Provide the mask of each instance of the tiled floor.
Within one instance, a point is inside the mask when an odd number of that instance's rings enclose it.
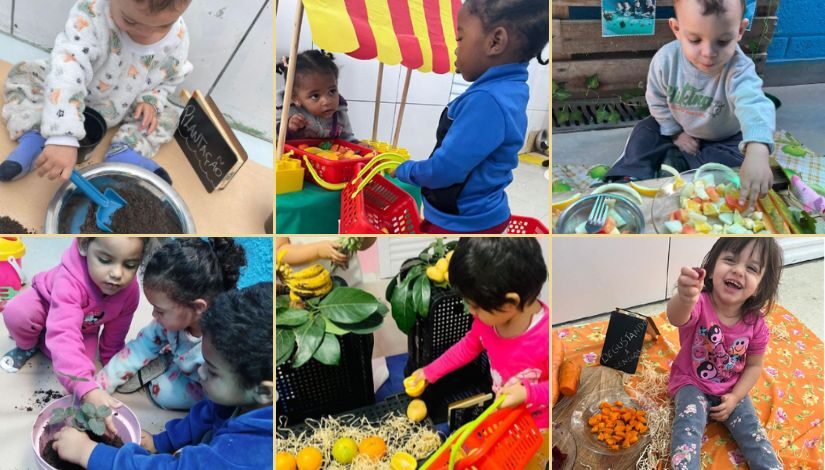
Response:
[[[506,190],[512,214],[540,219],[545,226],[549,226],[549,204],[547,196],[549,188],[549,183],[545,176],[546,168],[536,165],[522,162],[513,172],[513,181]]]
[[[16,63],[25,60],[29,60],[44,59],[48,58],[48,53],[38,48],[5,34],[0,33],[0,60],[12,63]],[[268,168],[272,168],[272,158],[274,151],[273,143],[247,134],[235,130],[235,134],[248,154],[250,159]]]

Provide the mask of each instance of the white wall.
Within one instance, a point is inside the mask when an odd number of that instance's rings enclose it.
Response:
[[[435,134],[439,117],[444,107],[468,85],[457,75],[413,72],[399,139],[399,145],[408,149],[413,159],[427,159],[436,143]],[[378,60],[356,60],[344,54],[334,54],[340,70],[338,83],[341,94],[349,103],[349,114],[356,137],[363,139],[371,139],[377,82]],[[384,67],[378,134],[378,139],[389,142],[393,137],[406,69],[398,65]],[[534,58],[529,67],[530,100],[528,104],[528,131],[546,129],[548,125],[549,66],[540,66]],[[276,17],[276,54],[279,59],[289,55],[293,32],[297,0],[280,0]],[[309,26],[304,14],[298,48],[299,52],[314,47]],[[284,76],[276,75],[276,90],[282,91],[285,83]],[[549,46],[544,50],[543,57],[549,56]]]
[[[196,67],[181,87],[192,90],[197,88],[206,93],[212,90],[212,96],[223,112],[231,117],[231,124],[271,140],[273,115],[272,110],[272,23],[273,15],[272,2],[268,0],[198,0],[193,2],[184,15],[191,39],[190,60]],[[55,35],[63,28],[69,10],[76,0],[0,0],[0,30],[46,50],[52,49]],[[245,41],[240,43],[246,31],[251,31]]]

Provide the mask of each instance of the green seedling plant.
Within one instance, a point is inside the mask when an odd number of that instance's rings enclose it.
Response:
[[[79,400],[75,395],[72,407],[60,408],[55,409],[49,420],[49,424],[52,425],[63,423],[69,425],[82,432],[90,431],[96,435],[102,437],[106,430],[105,423],[105,419],[113,414],[111,409],[105,406],[96,407],[88,402],[79,407]],[[59,372],[57,373],[75,382],[88,382],[88,379]]]

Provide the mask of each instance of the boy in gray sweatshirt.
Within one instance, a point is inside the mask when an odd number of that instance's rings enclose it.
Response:
[[[740,166],[741,193],[739,202],[751,204],[758,197],[765,196],[773,181],[768,158],[774,146],[775,112],[773,104],[762,91],[762,80],[757,76],[754,63],[737,45],[749,23],[744,17],[744,0],[674,0],[675,18],[669,19],[669,24],[677,39],[661,48],[652,59],[648,75],[646,97],[652,115],[638,123],[632,131],[622,154],[606,176],[611,180],[630,180],[654,178],[662,163],[669,163],[682,171],[698,167],[710,161],[734,167]]]

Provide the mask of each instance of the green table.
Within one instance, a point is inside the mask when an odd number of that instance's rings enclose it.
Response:
[[[340,217],[341,191],[328,191],[309,181],[304,181],[303,191],[276,195],[276,234],[338,234],[338,221]],[[390,178],[392,182],[411,195],[416,200],[416,204],[420,209],[421,203],[420,188],[415,186],[404,183],[396,179]]]

